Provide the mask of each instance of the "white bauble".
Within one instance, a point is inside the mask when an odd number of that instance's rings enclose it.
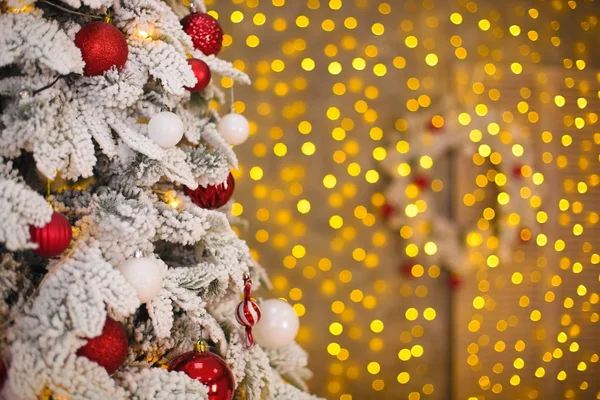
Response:
[[[121,264],[118,268],[121,273],[132,287],[136,290],[137,296],[141,303],[148,303],[159,293],[163,286],[163,268],[155,259],[147,257],[140,257],[127,260]]]
[[[253,335],[256,342],[261,346],[266,348],[275,349],[283,347],[292,342],[298,333],[299,325],[299,319],[291,305],[284,301],[277,299],[270,299],[260,303],[261,314],[260,321],[253,328]]]
[[[248,121],[243,115],[235,113],[231,113],[224,116],[220,121],[217,127],[218,131],[227,143],[231,145],[238,145],[244,143],[249,136],[250,128]]]
[[[148,126],[148,136],[162,148],[171,148],[178,144],[182,138],[184,133],[184,125],[182,120],[177,114],[167,111],[163,111],[153,116],[150,120]]]

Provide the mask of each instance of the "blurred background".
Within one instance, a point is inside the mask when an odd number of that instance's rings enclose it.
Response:
[[[600,170],[598,121],[600,78],[598,3],[580,0],[215,0],[206,2],[226,31],[224,56],[253,78],[253,87],[235,87],[235,108],[251,121],[252,134],[248,142],[236,149],[242,165],[236,173],[236,200],[233,211],[249,221],[249,229],[241,233],[272,278],[274,293],[258,295],[284,297],[294,306],[302,324],[297,340],[310,353],[311,391],[329,399],[600,399],[599,251]],[[465,235],[450,251],[469,253],[464,268],[451,274],[445,262],[421,256],[443,248],[433,237],[424,248],[411,243],[412,231],[388,224],[390,208],[386,193],[397,177],[386,174],[385,161],[411,151],[402,136],[419,130],[433,116],[446,117],[447,135],[465,131],[474,145],[472,154],[444,153],[433,158],[439,177],[425,184],[441,215],[453,222]],[[509,254],[498,257],[499,240],[493,217],[503,202],[502,161],[478,142],[507,124],[518,123],[519,136],[510,131],[499,136],[516,157],[526,156],[518,167],[541,193],[520,192],[535,226],[518,225],[517,239]],[[512,212],[509,221],[522,221],[527,216]],[[229,89],[232,82],[223,78],[220,84]],[[398,174],[410,175],[409,169],[398,168]],[[455,125],[448,121],[458,109]],[[432,144],[442,138],[429,135]]]

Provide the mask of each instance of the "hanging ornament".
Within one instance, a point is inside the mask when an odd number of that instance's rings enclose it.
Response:
[[[450,278],[450,285],[451,289],[456,290],[460,288],[463,284],[464,280],[463,280],[462,276],[459,275],[454,273],[451,273]]]
[[[148,136],[161,147],[166,149],[176,146],[182,138],[184,133],[184,125],[182,120],[177,114],[167,111],[163,111],[154,115],[150,120],[148,124]]]
[[[251,293],[252,281],[248,275],[244,275],[244,300],[237,305],[235,317],[238,323],[245,327],[247,346],[248,349],[254,345],[254,341],[252,333],[252,327],[256,325],[260,321],[261,315],[261,311],[259,306],[251,297]]]
[[[191,92],[199,92],[203,90],[207,87],[210,82],[211,78],[211,72],[209,67],[204,61],[197,59],[189,59],[188,64],[191,68],[197,80],[196,86],[192,87],[186,87],[187,90]]]
[[[183,27],[183,29],[191,38],[195,49],[199,50],[206,55],[217,55],[221,49],[223,38],[223,31],[217,20],[208,14],[197,12],[193,12],[182,19],[181,23]]]
[[[118,70],[122,69],[126,62],[128,57],[128,45],[125,37],[119,29],[109,23],[97,21],[84,25],[75,36],[75,44],[81,51],[82,57],[86,64],[84,68],[84,76],[97,76],[102,75],[112,67],[115,66]]]
[[[513,165],[512,173],[515,178],[523,178],[522,169],[522,165],[518,164],[514,166]]]
[[[386,202],[382,205],[381,210],[381,212],[383,216],[385,219],[389,219],[391,217],[395,214],[396,214],[397,208],[392,205]]]
[[[225,205],[231,199],[235,186],[235,182],[231,172],[226,181],[218,185],[209,185],[206,187],[198,186],[198,189],[192,190],[186,187],[184,189],[185,194],[190,197],[193,203],[202,208],[209,209],[217,209]]]
[[[235,388],[235,382],[233,374],[226,362],[219,356],[209,351],[205,342],[201,338],[196,344],[194,350],[183,354],[174,359],[169,366],[169,371],[178,371],[183,372],[191,378],[196,380],[208,387],[208,400],[232,400]]]
[[[415,265],[413,262],[406,262],[400,266],[400,272],[402,276],[408,279],[412,279],[416,277],[412,274],[412,270]]]
[[[122,365],[126,358],[128,349],[128,340],[126,332],[122,325],[118,322],[107,316],[107,318],[101,334],[96,337],[88,339],[87,344],[82,347],[77,351],[77,355],[85,357],[105,368],[108,374],[112,374]]]
[[[160,264],[154,258],[144,257],[141,251],[136,250],[134,257],[121,263],[118,268],[121,273],[132,287],[136,290],[137,296],[141,303],[148,303],[159,293],[163,286],[163,270]]]
[[[298,333],[299,325],[299,319],[291,305],[284,301],[277,299],[270,299],[261,303],[260,306],[262,312],[260,321],[254,328],[254,338],[257,343],[263,347],[271,349],[275,349],[283,347],[292,342]]]
[[[63,215],[57,212],[54,212],[50,222],[41,228],[40,227],[30,226],[30,231],[31,241],[37,244],[38,248],[34,250],[35,253],[43,257],[54,257],[60,255],[69,247],[72,237],[72,229],[69,220]]]
[[[219,122],[217,129],[226,142],[231,145],[240,145],[246,141],[250,132],[250,127],[247,119],[243,115],[233,112],[224,116]]]
[[[426,130],[431,133],[434,134],[442,133],[443,131],[443,125],[439,126],[436,126],[435,122],[434,124],[434,118],[438,117],[440,116],[437,116],[430,119],[429,120],[425,127]]]
[[[6,381],[8,377],[8,374],[7,369],[3,361],[1,359],[0,361],[0,391],[1,393],[3,389]]]
[[[419,189],[424,190],[429,186],[429,180],[427,176],[423,175],[419,175],[414,178],[413,182]]]

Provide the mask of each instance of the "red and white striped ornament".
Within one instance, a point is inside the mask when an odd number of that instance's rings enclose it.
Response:
[[[235,317],[238,323],[245,327],[247,343],[246,344],[247,348],[254,346],[254,339],[252,333],[252,327],[256,325],[260,321],[261,315],[261,311],[259,306],[251,297],[251,293],[252,281],[247,274],[244,277],[244,300],[237,305]]]

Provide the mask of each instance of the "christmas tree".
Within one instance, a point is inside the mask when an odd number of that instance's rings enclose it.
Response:
[[[233,111],[220,118],[213,104],[226,102],[226,95],[211,82],[211,75],[226,76],[238,84],[250,84],[249,77],[218,57],[224,32],[202,3],[187,4],[157,0],[7,0],[0,16],[0,92],[1,98],[0,173],[0,397],[8,399],[260,399],[311,399],[305,388],[307,354],[293,341],[299,322],[290,305],[274,298],[259,304],[250,297],[261,286],[269,286],[265,275],[231,225],[239,223],[229,212],[234,184],[231,172],[238,164],[230,145],[242,144],[250,132],[247,120]]]

